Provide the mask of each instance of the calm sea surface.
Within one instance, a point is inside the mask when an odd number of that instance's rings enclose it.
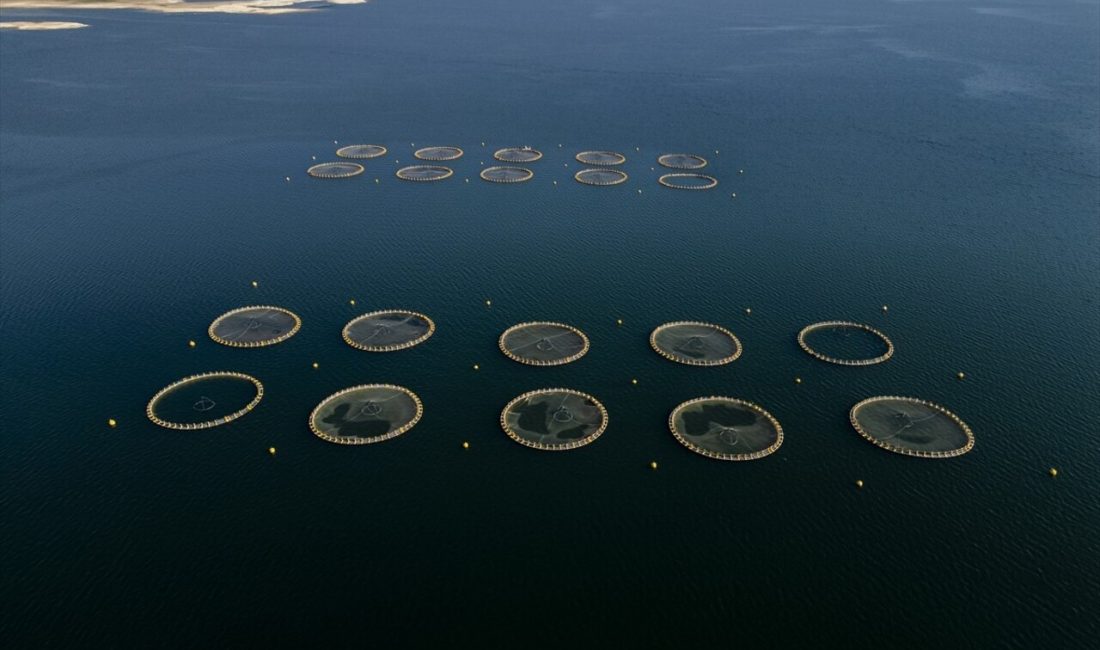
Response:
[[[1100,70],[1097,2],[552,2],[377,2],[288,16],[158,15],[125,11],[5,12],[5,20],[80,20],[87,30],[0,33],[0,639],[5,647],[503,647],[1092,647],[1100,631]],[[974,428],[975,450],[955,460],[927,461],[889,454],[858,437],[846,420],[850,405],[879,393],[921,397],[946,405]],[[714,462],[683,449],[666,429],[669,411],[683,400],[717,393],[757,401],[782,423],[787,439],[775,455],[750,463]],[[383,444],[347,449],[311,436],[306,417],[324,396],[369,381],[402,384],[422,397],[426,415],[411,433]],[[499,430],[499,409],[521,391],[561,385],[592,393],[608,407],[611,426],[592,446],[554,455],[520,447]],[[147,399],[177,377],[209,370],[238,370],[262,379],[267,393],[256,411],[225,427],[191,433],[158,428],[144,417]],[[898,350],[889,363],[865,368],[832,367],[799,351],[794,335],[804,324],[825,319],[859,320],[889,333]],[[744,357],[720,369],[678,366],[651,352],[646,338],[656,324],[681,319],[719,322],[742,338]],[[580,362],[557,368],[522,367],[497,351],[499,332],[521,320],[562,320],[586,331],[593,348]],[[340,327],[356,314],[392,306],[430,314],[439,329],[425,345],[389,355],[358,352],[341,341]],[[284,344],[260,350],[222,348],[205,335],[211,319],[230,308],[256,303],[286,306],[303,317],[302,331]],[[721,186],[707,193],[659,188],[654,157],[673,150],[704,154]],[[335,143],[384,143],[391,151],[352,181],[321,181],[304,174],[311,162],[333,159]],[[530,183],[494,186],[476,176],[496,148],[523,144],[545,151]],[[392,173],[412,160],[413,146],[461,145],[453,179],[434,184],[402,183]],[[605,189],[575,184],[573,154],[586,148],[623,151],[630,182]]]

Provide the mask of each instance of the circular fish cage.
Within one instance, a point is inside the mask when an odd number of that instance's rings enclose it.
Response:
[[[583,169],[575,173],[574,179],[583,184],[597,186],[606,186],[617,185],[626,182],[628,175],[624,172],[618,170],[589,168],[591,169]]]
[[[536,390],[522,394],[507,404],[501,414],[500,422],[505,433],[516,442],[535,449],[557,451],[574,449],[591,443],[603,433],[608,423],[607,411],[601,403],[590,395],[570,389],[560,388]]]
[[[301,326],[301,320],[295,313],[280,307],[262,305],[237,308],[227,312],[216,318],[207,329],[211,339],[220,344],[232,347],[247,348],[263,347],[283,342],[296,334]]]
[[[263,398],[265,388],[258,379],[242,373],[227,371],[216,371],[188,376],[174,382],[157,392],[147,404],[146,413],[149,420],[161,427],[179,430],[194,430],[211,428],[228,423],[243,416],[255,408]]]
[[[866,366],[884,362],[894,355],[894,346],[891,340],[882,332],[868,325],[847,321],[822,321],[805,327],[797,334],[798,345],[808,354],[822,361],[847,366]]]
[[[342,337],[348,345],[361,350],[373,352],[385,352],[401,350],[415,346],[427,340],[435,332],[435,324],[428,316],[415,312],[403,310],[380,310],[359,316],[347,323],[342,331]]]
[[[511,147],[497,150],[493,155],[494,159],[502,162],[513,163],[529,163],[537,161],[543,157],[542,152],[528,147]]]
[[[669,360],[684,364],[698,366],[714,366],[728,364],[739,358],[742,353],[742,346],[739,339],[729,330],[714,324],[692,321],[680,321],[663,324],[654,329],[650,337],[650,345],[659,354]]]
[[[718,186],[718,180],[711,176],[703,174],[693,173],[673,173],[660,176],[658,180],[659,184],[668,188],[684,190],[708,190]]]
[[[312,177],[326,179],[335,179],[350,178],[363,173],[365,169],[361,164],[349,162],[327,162],[314,165],[307,169],[307,173]]]
[[[712,459],[735,461],[755,460],[769,455],[777,450],[783,442],[783,431],[778,421],[768,412],[756,404],[735,398],[711,396],[693,399],[678,405],[669,416],[669,427],[676,439],[691,451]]]
[[[499,348],[509,358],[523,364],[539,366],[553,366],[566,364],[578,360],[589,351],[589,340],[581,330],[566,324],[540,321],[522,323],[512,326],[503,332],[498,341]]]
[[[480,173],[480,177],[484,180],[491,182],[508,184],[524,182],[530,180],[534,175],[533,171],[525,168],[504,166],[494,166],[483,169]]]
[[[386,384],[371,384],[350,387],[333,394],[321,401],[309,416],[309,428],[318,437],[332,443],[348,445],[363,445],[385,441],[401,435],[413,428],[423,415],[423,406],[418,396],[404,387]]]
[[[422,165],[415,165],[402,168],[396,171],[396,176],[403,180],[418,182],[425,182],[440,181],[448,178],[453,175],[453,170],[444,166]]]
[[[388,151],[385,146],[372,144],[360,144],[356,145],[351,145],[342,147],[336,150],[336,155],[343,158],[354,159],[372,159],[385,155]]]
[[[620,165],[626,162],[626,157],[622,154],[616,152],[606,151],[585,151],[576,154],[575,159],[582,163],[591,165],[610,166]]]
[[[860,435],[877,446],[895,453],[922,458],[952,458],[966,453],[974,447],[974,436],[968,425],[952,412],[941,406],[918,398],[891,396],[878,396],[866,399],[853,406],[850,412],[850,423]]]
[[[457,159],[463,156],[464,152],[461,148],[450,146],[434,146],[420,149],[414,152],[414,156],[419,159],[431,161],[448,161]]]
[[[707,159],[697,155],[684,153],[661,154],[657,159],[657,163],[666,168],[688,170],[705,168],[708,163]]]

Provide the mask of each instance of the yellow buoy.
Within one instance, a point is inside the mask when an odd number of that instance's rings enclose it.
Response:
[[[961,380],[965,379],[965,373],[963,372],[959,372],[957,373],[957,377],[960,381]]]
[[[255,281],[255,280],[251,282],[251,284],[253,288],[257,288],[258,286],[258,281]]]
[[[1048,472],[1051,477],[1056,477],[1058,474],[1058,469],[1051,467]]]
[[[313,362],[312,364],[312,368],[314,369],[318,369],[319,367],[319,363],[317,362]]]
[[[623,325],[623,320],[621,319],[617,319],[617,325],[619,326]]]
[[[277,451],[275,447],[269,447],[268,452],[272,456],[276,454]]]
[[[650,466],[650,468],[654,470],[658,469],[658,463],[655,461],[651,461]]]
[[[633,385],[637,385],[638,384],[638,380],[635,378],[634,377],[631,381],[631,382]]]
[[[196,341],[192,340],[189,340],[188,344],[190,348],[195,348],[197,344],[196,345]]]
[[[802,379],[800,377],[796,377],[795,379],[795,383],[797,384],[801,384],[802,383]]]
[[[485,302],[486,306],[491,306],[492,303],[491,300],[487,299]]]
[[[473,367],[474,371],[479,370],[479,366],[478,364],[474,364]]]
[[[470,445],[468,441],[464,441],[461,446],[465,449],[469,449]]]
[[[354,299],[349,299],[349,304],[353,306],[356,304],[356,300]]]
[[[861,480],[856,480],[855,484],[857,488],[862,488],[864,484],[863,480],[859,479]]]
[[[107,421],[109,427],[114,428],[117,426],[117,422],[115,419],[111,418]]]

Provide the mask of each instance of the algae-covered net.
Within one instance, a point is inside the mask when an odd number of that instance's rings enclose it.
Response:
[[[735,398],[711,396],[698,398],[682,403],[674,409],[669,418],[669,427],[678,441],[692,451],[710,458],[736,461],[757,459],[769,455],[778,449],[783,441],[783,431],[779,423],[772,415],[756,404]]]
[[[528,163],[536,161],[542,158],[543,154],[539,151],[528,147],[512,147],[497,150],[494,154],[494,158],[499,161],[511,163]]]
[[[707,366],[727,364],[740,357],[742,349],[739,339],[729,330],[714,324],[692,321],[681,321],[663,324],[652,331],[650,338],[650,343],[652,348],[667,359],[688,365]]]
[[[675,169],[699,169],[704,167],[709,163],[706,159],[698,155],[683,153],[672,153],[659,156],[657,160],[660,165],[665,167]]]
[[[552,322],[528,322],[515,325],[504,331],[497,343],[504,354],[515,361],[530,365],[549,366],[567,364],[580,358],[589,350],[589,341],[585,334],[577,328],[565,324]]]
[[[448,146],[434,146],[420,149],[413,153],[415,157],[422,160],[437,161],[445,161],[454,160],[460,158],[464,153],[462,149],[458,147]]]
[[[376,443],[396,437],[410,430],[419,420],[423,413],[423,405],[415,393],[403,387],[385,384],[372,384],[351,387],[340,391],[324,399],[312,412],[309,419],[309,426],[313,433],[324,440],[338,444],[357,445]]]
[[[853,406],[850,412],[851,424],[861,436],[880,447],[899,454],[927,458],[949,458],[969,452],[974,444],[974,436],[969,426],[953,413],[941,406],[918,398],[890,396],[879,396],[866,399]]]
[[[598,186],[605,186],[616,185],[625,182],[629,176],[620,170],[591,168],[579,170],[574,176],[575,180],[583,184]]]
[[[531,170],[519,167],[501,166],[494,166],[483,169],[480,173],[480,177],[484,180],[497,183],[517,183],[526,181],[532,178],[534,174]]]
[[[617,152],[605,151],[584,151],[575,155],[576,160],[584,164],[610,166],[623,164],[626,160],[625,156]]]
[[[508,436],[520,444],[537,449],[554,451],[574,449],[591,443],[603,433],[608,423],[607,411],[602,404],[590,395],[570,389],[560,388],[551,388],[524,393],[510,402],[501,413],[501,425]]]
[[[294,335],[300,329],[301,319],[291,311],[280,307],[262,305],[238,308],[225,313],[215,319],[208,328],[210,338],[223,345],[234,347],[262,347],[282,342]]]
[[[343,339],[351,346],[365,351],[380,352],[400,350],[414,346],[427,340],[435,331],[435,323],[424,314],[403,310],[381,310],[362,315],[347,323],[342,332]]]
[[[327,162],[311,166],[307,169],[307,173],[311,176],[318,178],[331,179],[337,179],[354,177],[364,172],[364,167],[358,163],[346,162]]]
[[[337,149],[336,155],[343,158],[354,159],[370,159],[382,156],[387,153],[387,148],[381,145],[367,144],[360,144],[356,145],[350,145]]]
[[[225,371],[218,371],[189,376],[174,382],[157,392],[148,403],[146,409],[147,417],[157,425],[167,428],[183,430],[204,429],[226,424],[250,412],[262,399],[264,392],[262,384],[254,377],[241,373]]]
[[[804,327],[797,336],[799,346],[807,353],[820,360],[835,364],[853,366],[863,366],[881,363],[891,358],[894,353],[894,345],[886,334],[868,325],[847,321],[822,321]]]
[[[445,166],[425,165],[415,165],[402,168],[396,171],[396,175],[399,179],[417,182],[424,182],[439,181],[448,178],[453,175],[453,170]]]

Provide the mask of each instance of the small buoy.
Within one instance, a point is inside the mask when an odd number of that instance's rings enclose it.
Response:
[[[117,422],[115,419],[111,418],[107,421],[109,427],[114,428],[117,426]]]
[[[556,185],[558,184],[556,180],[552,182],[554,183],[552,184]]]
[[[190,340],[189,339],[188,344],[190,348],[195,348],[197,344],[196,345],[196,341],[192,340]]]
[[[637,151],[640,151],[640,148],[639,147],[635,147],[636,152]]]
[[[651,461],[650,466],[651,469],[654,470],[658,469],[658,463],[655,461]]]
[[[312,160],[316,161],[316,159],[317,159],[315,155],[310,157],[312,158]]]
[[[474,363],[473,368],[475,371],[479,370],[479,365]]]
[[[483,147],[485,146],[485,142],[481,142],[481,146]]]
[[[796,384],[800,384],[802,383],[802,379],[799,377],[795,377],[795,382]]]
[[[636,378],[632,378],[631,382],[633,385],[637,385],[638,384],[638,380]]]
[[[745,311],[746,314],[751,314],[752,312],[751,308],[746,308]]]
[[[486,306],[491,306],[492,303],[491,300],[487,299],[485,302]]]
[[[269,447],[268,452],[269,454],[273,456],[275,455],[277,451],[275,447]]]
[[[483,161],[479,163],[481,164],[480,165],[484,166],[485,163]]]
[[[621,326],[623,324],[623,320],[618,318],[616,322],[618,326]]]
[[[864,484],[863,480],[859,479],[860,480],[856,480],[855,484],[857,488],[862,488]]]
[[[255,281],[255,280],[251,282],[251,284],[253,288],[257,288],[258,286],[258,281]]]
[[[957,379],[961,380],[965,379],[965,373],[963,372],[958,372],[957,375]]]
[[[888,306],[883,304],[882,309],[883,312],[887,312],[888,310]]]
[[[334,139],[333,144],[338,144],[338,142],[339,141],[335,140]]]
[[[637,193],[641,194],[643,192],[641,191],[643,190],[639,189],[638,188]]]
[[[377,184],[381,181],[377,178],[375,178],[374,181]]]
[[[1057,469],[1053,467],[1049,469],[1048,473],[1052,478],[1057,476],[1058,475],[1058,471]]]
[[[470,446],[468,441],[464,441],[462,444],[463,449],[469,449]]]
[[[715,154],[718,154],[719,152],[720,151],[716,149],[715,152]]]
[[[744,173],[744,169],[739,169],[738,172],[738,174],[742,174]]]
[[[312,364],[312,368],[314,369],[318,369],[319,367],[319,363],[317,362],[313,362]]]
[[[469,183],[471,179],[467,178],[465,180],[466,183]]]
[[[410,143],[410,147],[414,147],[416,146],[415,143]]]
[[[736,198],[736,193],[731,193],[731,198]]]
[[[291,178],[288,176],[284,178],[286,182],[290,182]]]
[[[558,146],[560,148],[562,148],[563,145],[559,143]]]
[[[349,302],[349,304],[353,306],[356,304],[356,300],[354,299],[350,299]]]

